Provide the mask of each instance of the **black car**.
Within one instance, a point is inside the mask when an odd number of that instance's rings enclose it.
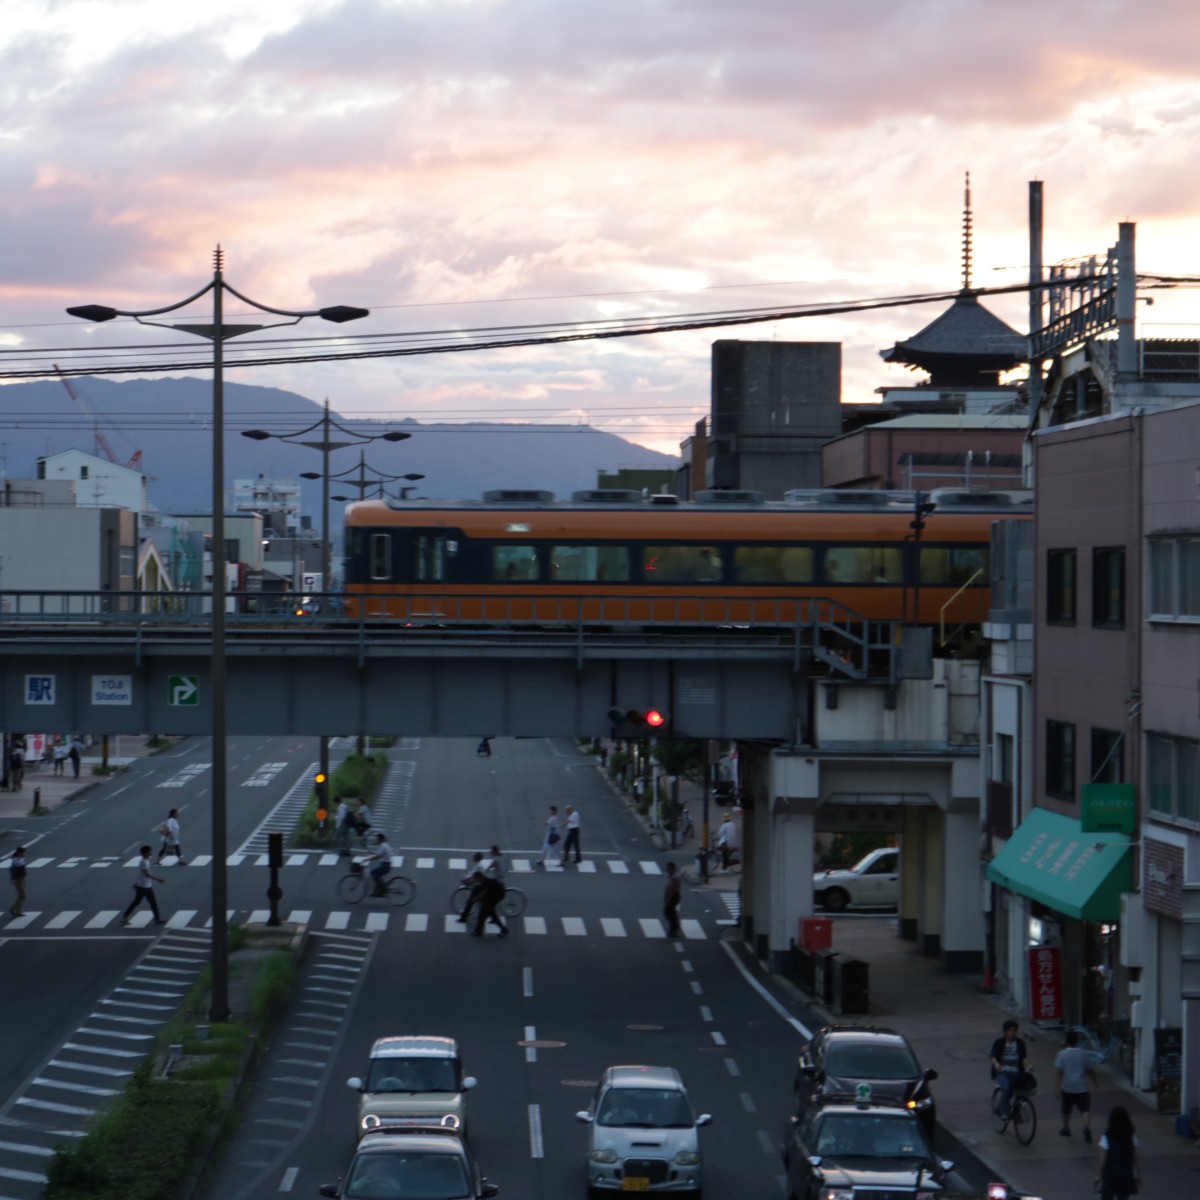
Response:
[[[889,1200],[932,1200],[942,1192],[944,1176],[953,1168],[953,1163],[936,1160],[920,1121],[909,1108],[895,1102],[859,1103],[830,1100],[809,1106],[789,1120],[782,1157],[788,1172],[789,1200],[856,1200],[856,1196],[887,1196]]]
[[[928,1084],[937,1078],[936,1070],[922,1070],[910,1045],[904,1036],[890,1029],[868,1027],[834,1026],[821,1029],[801,1052],[794,1085],[799,1108],[814,1100],[832,1096],[843,1096],[867,1102],[877,1099],[893,1100],[908,1106],[922,1121],[927,1135],[932,1138],[936,1120],[936,1106]]]
[[[483,1178],[467,1143],[456,1131],[443,1127],[384,1127],[365,1132],[343,1176],[337,1184],[322,1185],[319,1190],[322,1196],[350,1200],[481,1200],[496,1195],[500,1189]]]

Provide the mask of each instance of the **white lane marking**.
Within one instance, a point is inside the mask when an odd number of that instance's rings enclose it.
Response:
[[[607,864],[611,873],[618,874],[629,874],[629,868],[627,864],[621,860],[610,860]]]
[[[702,1018],[705,1022],[711,1022],[714,1018],[711,1009],[707,1006],[700,1006],[700,1011]]]
[[[514,858],[512,861],[512,868],[514,873],[531,873],[533,869],[531,860],[527,858]]]
[[[773,1142],[769,1134],[764,1130],[758,1130],[757,1135],[760,1146],[764,1153],[774,1155],[778,1153],[778,1147]]]
[[[623,937],[627,936],[625,926],[622,920],[618,918],[601,918],[601,924],[605,935],[609,937]]]
[[[531,1158],[540,1159],[544,1157],[544,1150],[540,1111],[540,1105],[532,1104],[529,1108],[530,1146]]]
[[[365,927],[368,932],[382,932],[387,929],[389,921],[389,914],[376,912],[367,914],[365,923]]]
[[[811,1040],[813,1036],[812,1031],[800,1021],[791,1015],[775,997],[753,977],[727,942],[722,941],[720,944],[736,967],[746,980],[774,1010],[806,1040]]]
[[[524,922],[524,926],[526,934],[535,935],[543,935],[548,932],[546,918],[538,916],[528,916],[523,918]]]
[[[639,921],[644,936],[651,939],[663,939],[666,935],[665,930],[660,920],[656,918],[640,918]]]
[[[290,1192],[294,1185],[299,1169],[298,1167],[289,1167],[284,1173],[279,1187],[279,1191],[284,1192]]]
[[[725,1058],[724,1063],[729,1074],[733,1077],[740,1077],[740,1069],[735,1059],[729,1058]]]
[[[55,1152],[55,1148],[28,1144],[0,1141],[0,1150],[22,1153],[44,1157],[51,1157]]]
[[[684,972],[689,974],[693,972],[693,967],[690,961],[685,960],[681,962],[681,966]]]
[[[681,928],[684,938],[690,940],[706,940],[707,935],[703,927],[699,921],[694,919],[685,919],[681,921]]]
[[[455,871],[465,871],[467,868],[467,858],[451,857],[448,861],[448,868]]]
[[[307,925],[311,921],[312,915],[312,910],[293,910],[286,919],[287,923]]]
[[[196,914],[198,910],[180,910],[174,914],[168,919],[167,924],[168,928],[185,928]]]
[[[640,861],[638,865],[645,875],[662,875],[662,869],[658,863],[653,861]]]
[[[579,873],[596,873],[597,869],[595,861],[588,859],[574,865]]]
[[[468,932],[468,925],[460,921],[458,917],[450,915],[446,915],[443,919],[443,932],[465,934]]]
[[[48,1177],[42,1174],[5,1168],[0,1168],[0,1177],[7,1179],[44,1185],[48,1182]]]
[[[710,1034],[715,1045],[722,1046],[728,1045],[726,1039],[721,1032],[713,1030]]]
[[[270,910],[265,909],[261,910],[253,910],[248,919],[248,924],[265,924],[268,920],[270,916]]]
[[[406,932],[426,932],[429,924],[429,915],[422,913],[408,913],[406,919],[405,928]]]
[[[212,861],[213,855],[198,855],[187,860],[189,866],[202,867],[209,865]]]
[[[299,866],[306,865],[310,859],[308,853],[300,854],[294,854],[288,856],[285,863],[286,866]]]
[[[325,926],[326,930],[346,930],[348,927],[350,914],[347,912],[331,912],[328,917]]]
[[[85,929],[91,929],[102,928],[108,925],[119,916],[119,910],[103,910],[85,924]]]
[[[739,1093],[739,1098],[742,1104],[744,1111],[748,1113],[753,1113],[757,1111],[756,1105],[750,1093]]]
[[[26,928],[35,920],[41,916],[42,912],[26,912],[20,917],[15,918],[6,925],[4,930],[18,930]]]
[[[537,1048],[532,1044],[536,1039],[536,1030],[535,1026],[530,1025],[525,1027],[525,1040],[528,1044],[525,1048],[527,1062],[532,1063],[537,1061]]]
[[[431,857],[418,857],[415,864],[418,869],[432,869],[436,867],[436,860]]]
[[[522,972],[523,982],[523,998],[529,998],[533,996],[533,977],[532,968],[528,967],[524,967]]]
[[[78,910],[60,912],[46,924],[46,929],[60,929],[64,928],[83,914]]]
[[[576,917],[561,917],[564,933],[569,936],[586,936],[586,927],[583,919]]]
[[[690,985],[693,994],[698,995],[703,995],[703,989],[702,984],[698,981],[692,981]]]

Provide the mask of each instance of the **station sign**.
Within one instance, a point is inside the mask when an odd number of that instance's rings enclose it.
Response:
[[[92,675],[91,680],[91,705],[96,706],[132,706],[132,679],[125,675]]]

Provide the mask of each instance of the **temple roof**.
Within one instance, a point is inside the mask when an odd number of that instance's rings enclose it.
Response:
[[[936,381],[947,367],[957,376],[965,370],[970,374],[987,375],[1010,369],[1029,358],[1026,338],[981,305],[973,292],[964,289],[949,308],[913,336],[880,353],[884,361],[903,364],[928,370]]]

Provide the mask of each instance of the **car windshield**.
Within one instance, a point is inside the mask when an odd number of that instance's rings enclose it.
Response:
[[[356,1160],[343,1194],[350,1200],[458,1200],[471,1196],[471,1190],[464,1161],[456,1154],[425,1152],[408,1152],[398,1149],[394,1152],[360,1154]]]
[[[459,1090],[457,1075],[454,1062],[447,1058],[408,1058],[391,1057],[372,1060],[366,1091],[373,1093],[390,1092],[455,1092]]]
[[[825,1066],[827,1076],[858,1079],[897,1080],[915,1079],[920,1074],[918,1066],[909,1049],[902,1043],[833,1042],[828,1049]]]
[[[663,1128],[684,1128],[694,1126],[694,1118],[686,1097],[678,1091],[667,1089],[639,1088],[610,1088],[603,1097],[596,1116],[596,1123],[603,1126]]]
[[[818,1128],[816,1153],[822,1156],[839,1157],[874,1157],[927,1159],[930,1155],[916,1120],[905,1117],[877,1117],[869,1115],[829,1113],[823,1118]]]

